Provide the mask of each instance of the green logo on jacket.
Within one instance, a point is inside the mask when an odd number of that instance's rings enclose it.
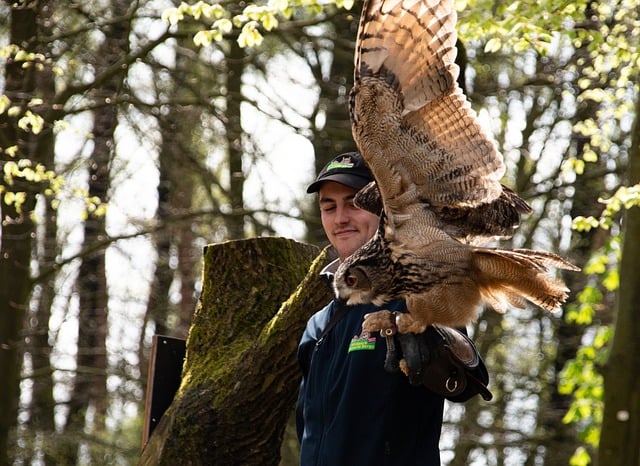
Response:
[[[376,340],[376,336],[371,336],[367,333],[360,334],[362,335],[352,337],[348,350],[349,353],[353,351],[371,350],[375,350]]]

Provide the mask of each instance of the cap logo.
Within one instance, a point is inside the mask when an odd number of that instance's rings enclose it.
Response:
[[[335,169],[342,168],[348,169],[353,168],[354,164],[351,158],[349,157],[345,157],[340,161],[336,161],[332,162],[327,166],[326,170],[327,172]]]

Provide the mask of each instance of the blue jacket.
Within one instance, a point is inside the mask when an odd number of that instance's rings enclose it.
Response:
[[[412,385],[402,372],[391,373],[384,370],[387,344],[380,335],[360,338],[362,322],[365,314],[381,309],[370,304],[351,306],[330,331],[322,335],[339,305],[334,300],[309,319],[298,348],[298,357],[303,375],[296,410],[297,431],[301,447],[300,466],[440,466],[439,443],[445,399],[421,385]],[[476,386],[470,384],[462,393],[450,401],[462,402],[481,392]],[[488,374],[482,358],[473,375],[485,386],[488,382]],[[395,301],[384,306],[387,310],[406,312],[405,301]],[[328,281],[332,280],[337,261],[333,262],[322,273]]]
[[[423,387],[411,385],[402,372],[390,373],[384,370],[386,343],[379,334],[366,340],[358,339],[364,314],[380,309],[370,305],[353,306],[323,339],[318,340],[337,306],[333,301],[309,320],[299,346],[298,353],[303,375],[296,413],[298,433],[301,444],[301,466],[394,466],[415,465],[440,466],[439,445],[444,399]],[[404,302],[396,301],[384,307],[390,310],[404,311]]]

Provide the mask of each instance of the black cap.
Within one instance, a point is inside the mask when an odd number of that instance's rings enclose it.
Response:
[[[326,181],[333,181],[345,185],[354,189],[359,190],[370,182],[374,180],[373,176],[361,156],[358,152],[349,152],[340,155],[331,160],[321,171],[313,183],[308,186],[307,193],[318,192],[322,183]]]

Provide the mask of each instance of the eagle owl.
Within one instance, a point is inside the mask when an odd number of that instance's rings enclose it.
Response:
[[[374,237],[340,265],[335,276],[334,286],[337,296],[351,304],[371,302],[380,305],[397,298],[405,298],[409,313],[398,317],[398,330],[419,332],[431,324],[462,326],[474,320],[481,304],[485,303],[502,313],[512,306],[522,308],[529,301],[549,310],[557,309],[566,299],[569,291],[561,280],[548,274],[550,267],[578,271],[573,265],[553,253],[520,249],[498,249],[485,247],[488,240],[512,236],[521,214],[530,212],[529,206],[514,192],[501,184],[505,169],[502,156],[481,126],[457,82],[459,69],[455,62],[457,33],[454,0],[365,0],[356,42],[354,85],[350,93],[349,106],[353,136],[358,148],[374,176],[375,182],[358,193],[355,201],[361,207],[377,213],[382,205],[380,225]],[[379,330],[390,317],[383,312],[365,321],[364,330]]]

